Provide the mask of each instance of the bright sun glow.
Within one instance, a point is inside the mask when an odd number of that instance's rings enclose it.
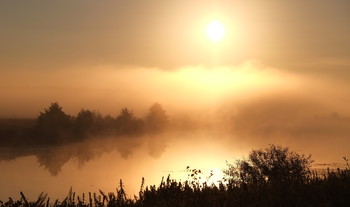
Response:
[[[206,29],[206,34],[210,41],[214,42],[218,42],[220,41],[224,38],[226,30],[225,29],[224,25],[219,21],[213,21],[209,23]]]

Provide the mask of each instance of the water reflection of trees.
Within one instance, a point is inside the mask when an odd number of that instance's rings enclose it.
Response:
[[[13,161],[20,157],[35,156],[40,166],[51,173],[53,175],[57,175],[68,161],[72,161],[79,167],[89,161],[99,157],[105,153],[109,153],[113,151],[117,151],[123,159],[128,158],[136,147],[140,146],[142,142],[142,137],[137,137],[133,138],[129,137],[125,137],[117,139],[113,137],[100,139],[92,138],[81,142],[52,146],[26,146],[0,147],[0,161]]]
[[[64,164],[73,159],[80,165],[104,153],[116,150],[121,154],[122,158],[127,158],[131,153],[133,148],[141,144],[141,137],[149,135],[153,135],[163,131],[167,125],[168,116],[161,105],[157,103],[150,107],[148,115],[143,119],[136,117],[130,109],[126,108],[122,109],[117,117],[108,116],[102,116],[99,112],[82,109],[75,117],[64,112],[61,106],[57,103],[52,103],[49,107],[44,109],[36,119],[13,119],[1,120],[0,131],[0,160],[8,161],[25,156],[37,156],[38,163],[54,175],[58,174]]]
[[[70,189],[66,198],[61,202],[57,200],[53,203],[47,195],[43,193],[39,195],[37,200],[29,200],[21,191],[19,200],[14,200],[10,197],[8,201],[0,202],[0,207],[29,206],[50,206],[59,207],[63,206],[78,207],[105,207],[113,206],[124,207],[184,206],[182,207],[225,206],[349,206],[350,199],[349,195],[350,171],[348,159],[344,158],[347,164],[345,168],[332,171],[328,169],[325,173],[319,174],[311,169],[311,155],[307,156],[291,151],[286,147],[271,145],[267,148],[252,150],[246,158],[236,160],[235,164],[227,164],[223,178],[216,183],[210,183],[209,179],[213,173],[202,182],[201,177],[205,174],[200,170],[187,167],[188,178],[184,181],[176,181],[169,176],[162,179],[158,186],[154,185],[146,186],[144,177],[142,179],[139,194],[132,197],[127,195],[121,179],[115,192],[106,193],[102,191],[79,195]]]

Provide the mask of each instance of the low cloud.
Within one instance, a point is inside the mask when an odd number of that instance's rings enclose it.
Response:
[[[271,143],[283,144],[297,148],[306,146],[305,152],[315,153],[319,158],[325,158],[321,150],[331,149],[333,158],[346,154],[347,139],[350,135],[350,111],[347,104],[350,98],[347,93],[349,86],[331,77],[307,75],[266,66],[256,61],[247,61],[239,65],[211,67],[201,66],[188,66],[170,70],[159,68],[116,68],[112,66],[101,66],[84,69],[52,71],[39,73],[25,72],[19,74],[8,72],[1,79],[1,89],[3,93],[1,100],[2,105],[0,113],[2,117],[35,117],[51,102],[58,101],[67,113],[75,116],[81,108],[100,111],[104,115],[117,116],[121,108],[127,107],[133,111],[138,118],[146,117],[148,107],[155,102],[161,102],[170,118],[171,127],[159,135],[139,135],[131,137],[120,137],[112,142],[106,140],[87,142],[57,148],[29,150],[27,149],[19,150],[15,153],[2,153],[2,159],[7,160],[22,156],[35,154],[42,165],[56,175],[62,166],[70,159],[77,159],[79,165],[113,150],[118,151],[123,159],[128,159],[142,146],[146,146],[148,155],[158,160],[171,145],[173,139],[180,141],[181,133],[191,132],[191,139],[198,141],[195,137],[200,134],[216,138],[205,140],[205,142],[217,142],[224,146],[230,145],[236,146],[243,142],[248,146],[264,146]],[[18,82],[12,83],[12,79]]]

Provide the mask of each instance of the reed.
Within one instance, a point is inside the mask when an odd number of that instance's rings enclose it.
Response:
[[[243,185],[235,185],[229,182],[221,182],[217,185],[213,184],[208,185],[207,183],[195,184],[191,181],[178,182],[169,176],[165,180],[164,177],[158,186],[153,185],[144,187],[144,179],[142,179],[139,195],[129,199],[125,191],[122,179],[114,192],[106,194],[101,190],[97,193],[88,192],[88,201],[85,200],[85,194],[78,196],[70,189],[66,198],[62,201],[57,200],[52,203],[46,193],[41,193],[36,201],[29,201],[21,191],[19,200],[15,201],[11,198],[6,202],[0,201],[0,207],[105,207],[153,207],[162,206],[195,207],[210,206],[214,207],[235,206],[349,206],[350,202],[350,169],[346,168],[333,171],[329,170],[322,174],[311,171],[307,182],[284,185],[257,184],[251,183]]]

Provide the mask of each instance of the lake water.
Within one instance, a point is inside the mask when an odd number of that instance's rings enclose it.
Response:
[[[114,192],[121,178],[129,196],[137,195],[139,191],[142,177],[145,177],[145,185],[159,184],[162,177],[171,173],[171,177],[182,181],[188,178],[187,165],[194,169],[199,169],[203,171],[202,178],[204,182],[212,170],[215,174],[208,182],[214,182],[222,177],[221,171],[226,165],[226,160],[232,163],[236,159],[248,154],[251,149],[260,148],[256,145],[226,138],[218,139],[213,135],[198,134],[194,135],[169,135],[165,138],[161,136],[154,138],[145,138],[134,140],[113,142],[113,139],[101,141],[96,140],[92,142],[53,148],[21,148],[15,149],[1,148],[0,153],[1,157],[0,166],[0,200],[7,201],[9,197],[19,200],[21,191],[32,201],[42,192],[48,193],[52,199],[65,198],[71,186],[77,194],[96,192],[100,189],[105,192]],[[316,163],[326,162],[331,163],[340,163],[343,151],[330,154],[331,156],[322,157],[326,148],[315,145],[304,146],[300,143],[288,143],[292,150],[303,153],[312,153]],[[314,165],[320,167],[328,167],[323,165]]]
[[[113,192],[118,185],[121,178],[129,196],[139,193],[142,177],[145,177],[145,185],[159,184],[163,176],[169,176],[178,180],[186,180],[188,175],[186,166],[203,170],[203,179],[213,171],[216,175],[212,177],[210,181],[216,180],[222,177],[221,170],[225,165],[225,160],[230,158],[230,149],[222,146],[222,143],[211,142],[208,137],[198,139],[187,139],[178,137],[178,139],[167,139],[162,142],[152,137],[152,141],[145,139],[138,140],[132,144],[123,142],[104,141],[105,148],[96,147],[96,142],[92,143],[77,144],[73,146],[67,146],[52,148],[9,149],[1,148],[0,175],[0,200],[7,200],[9,196],[18,200],[21,191],[30,199],[35,199],[42,192],[48,193],[51,198],[65,198],[71,186],[77,194],[92,192],[96,192],[100,189],[106,192]]]

